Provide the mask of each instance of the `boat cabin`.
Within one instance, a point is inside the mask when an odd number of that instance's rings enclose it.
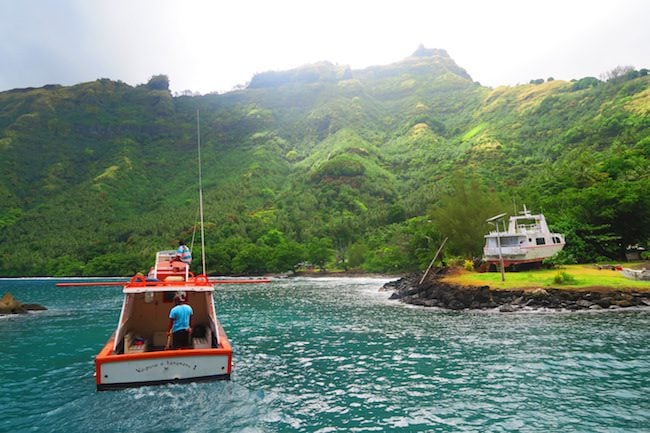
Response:
[[[218,334],[216,327],[215,313],[213,309],[212,296],[213,289],[212,285],[206,285],[203,290],[197,290],[197,286],[189,291],[185,286],[171,285],[145,283],[145,285],[138,287],[126,286],[123,291],[125,295],[124,302],[114,344],[114,353],[128,353],[164,350],[168,346],[167,335],[167,329],[169,321],[169,313],[174,304],[174,296],[179,291],[184,291],[186,295],[186,303],[192,307],[193,313],[191,324],[193,329],[192,338],[192,348],[212,348],[219,347]]]

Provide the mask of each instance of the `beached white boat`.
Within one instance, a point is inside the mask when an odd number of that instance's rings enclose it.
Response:
[[[565,239],[562,234],[550,232],[543,214],[531,214],[524,205],[524,211],[519,215],[509,217],[507,229],[499,230],[499,222],[493,219],[497,229],[485,235],[484,260],[492,267],[498,267],[499,262],[502,257],[504,267],[514,266],[528,263],[532,264],[539,263],[562,250],[565,244]]]
[[[639,269],[623,268],[621,272],[624,277],[631,279],[645,281],[650,281],[650,270],[643,268],[644,269]]]
[[[184,264],[170,261],[176,251],[163,251],[158,253],[152,275],[156,281],[148,281],[142,276],[135,276],[123,287],[124,299],[117,328],[95,359],[97,390],[104,390],[156,384],[230,379],[232,365],[232,349],[225,333],[216,316],[213,298],[214,284],[205,275],[193,276]],[[174,306],[174,297],[177,292],[185,292],[187,304],[193,308],[191,346],[183,349],[169,349],[167,330],[170,309]]]

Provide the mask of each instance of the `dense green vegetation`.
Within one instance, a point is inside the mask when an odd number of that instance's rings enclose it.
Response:
[[[526,85],[489,89],[477,83],[442,50],[419,49],[408,59],[389,65],[356,70],[323,63],[285,72],[269,72],[255,76],[247,88],[218,95],[172,97],[165,75],[153,77],[147,84],[134,87],[105,79],[69,87],[55,86],[0,92],[0,276],[63,275],[128,275],[148,268],[157,250],[174,248],[178,239],[192,240],[198,209],[197,175],[196,110],[200,111],[208,273],[225,274],[285,272],[307,262],[315,267],[394,272],[424,268],[443,238],[449,235],[448,254],[480,257],[487,217],[526,204],[531,210],[542,210],[553,228],[566,234],[567,246],[558,259],[568,263],[622,258],[628,245],[648,246],[650,231],[650,82],[646,69],[617,68],[604,80],[588,77],[569,82],[537,79]],[[197,242],[193,256],[201,257]]]

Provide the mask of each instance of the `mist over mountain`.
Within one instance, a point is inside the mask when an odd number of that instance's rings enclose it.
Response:
[[[650,86],[647,69],[613,68],[607,79],[587,77],[569,82],[531,77],[531,84],[491,89],[479,84],[443,50],[420,47],[410,56],[396,63],[357,70],[327,62],[256,74],[246,88],[222,94],[172,96],[166,75],[156,75],[146,84],[135,87],[105,78],[75,85],[10,90],[0,94],[0,276],[63,275],[127,275],[147,269],[157,250],[173,248],[179,238],[193,239],[198,207],[197,148],[197,109],[200,121],[208,273],[235,274],[289,271],[304,261],[317,266],[399,273],[425,266],[443,237],[450,236],[448,254],[466,258],[481,255],[486,218],[524,205],[543,212],[555,230],[566,234],[567,244],[560,261],[621,260],[628,245],[647,246],[650,235]],[[194,257],[200,257],[197,240]]]

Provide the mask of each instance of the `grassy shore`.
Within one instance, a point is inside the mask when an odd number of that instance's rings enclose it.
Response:
[[[444,276],[443,281],[454,284],[478,286],[488,286],[492,289],[506,289],[511,290],[515,289],[540,288],[593,289],[636,290],[650,290],[650,281],[637,281],[624,277],[620,271],[608,269],[599,269],[592,265],[567,265],[551,269],[544,269],[519,272],[505,272],[505,282],[501,282],[501,276],[500,272],[480,273],[460,270]]]

